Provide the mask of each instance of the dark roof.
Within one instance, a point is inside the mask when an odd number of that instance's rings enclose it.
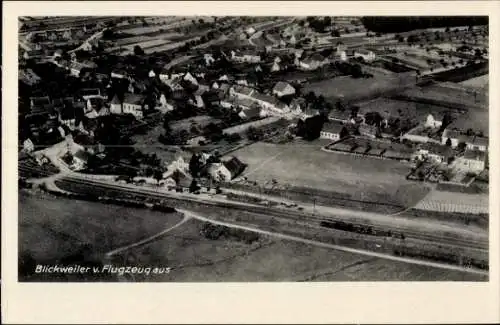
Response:
[[[145,96],[137,94],[129,93],[125,93],[124,96],[123,103],[139,105],[143,104],[145,99]]]
[[[448,146],[435,143],[428,142],[423,144],[422,143],[421,149],[426,150],[427,150],[431,153],[439,155],[446,157],[450,157],[453,156],[453,150],[452,148]]]
[[[308,58],[311,60],[321,62],[325,60],[325,59],[321,54],[317,53],[314,54]]]
[[[463,158],[467,159],[472,160],[484,161],[486,157],[486,153],[481,151],[470,150],[466,150],[464,154]]]
[[[41,106],[45,105],[50,104],[50,98],[47,96],[43,96],[45,97],[31,97],[30,99],[33,103],[33,105],[37,106]]]
[[[324,123],[322,130],[323,132],[327,132],[336,134],[340,134],[345,127],[344,125],[338,122],[331,121],[327,121],[329,122]]]
[[[115,94],[111,102],[111,104],[121,104],[121,102],[119,98],[118,99],[118,95]]]
[[[342,111],[335,109],[329,113],[329,117],[330,119],[345,120],[350,120],[351,116],[351,112],[347,110]]]
[[[75,157],[85,161],[88,161],[89,157],[90,159],[90,154],[87,152],[83,150],[79,150],[74,154],[74,158]]]
[[[231,178],[234,178],[243,172],[243,171],[246,167],[246,165],[240,161],[237,157],[232,157],[230,160],[223,163],[226,168],[228,169],[231,174]]]
[[[470,141],[469,143],[473,145],[488,146],[488,139],[483,137],[474,136]]]

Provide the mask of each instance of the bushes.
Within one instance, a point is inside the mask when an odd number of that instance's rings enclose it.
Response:
[[[230,228],[225,226],[213,224],[206,221],[201,227],[201,234],[206,238],[212,240],[216,240],[222,237],[222,238],[231,239],[244,242],[247,244],[250,244],[258,240],[259,240],[259,234],[249,231],[241,229]]]

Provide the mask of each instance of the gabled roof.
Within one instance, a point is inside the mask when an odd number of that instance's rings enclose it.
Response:
[[[452,148],[448,146],[435,143],[428,142],[421,145],[421,149],[429,151],[431,153],[439,155],[446,157],[450,157],[453,156],[453,150]]]
[[[465,159],[481,161],[485,161],[486,157],[486,153],[481,151],[470,150],[466,150],[463,157]]]
[[[121,102],[119,98],[118,99],[118,95],[115,94],[111,102],[111,104],[121,104]]]
[[[325,123],[324,124],[322,130],[323,132],[327,132],[336,134],[340,134],[343,128],[344,130],[345,126],[341,123],[339,122],[329,121]]]
[[[285,91],[287,87],[290,87],[295,90],[289,83],[281,81],[280,81],[274,86],[273,91],[281,92]]]
[[[240,161],[237,157],[233,157],[229,160],[224,162],[224,166],[228,169],[231,174],[231,178],[234,178],[243,172],[243,171],[246,167],[246,165]]]
[[[125,93],[124,96],[123,103],[130,104],[138,105],[142,105],[143,104],[145,100],[145,96],[137,94],[129,93]]]

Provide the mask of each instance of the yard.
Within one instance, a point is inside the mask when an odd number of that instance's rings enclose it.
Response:
[[[327,145],[328,141],[316,140],[310,143],[301,141],[284,144],[255,143],[231,153],[249,166],[242,176],[248,179],[262,185],[276,181],[278,185],[301,189],[309,189],[346,195],[354,200],[403,205],[413,204],[426,194],[427,188],[423,185],[407,181],[405,177],[410,169],[408,165],[395,161],[374,159],[330,152],[322,151],[321,147]]]
[[[327,98],[335,99],[342,98],[346,100],[354,100],[361,98],[368,97],[372,95],[398,88],[406,84],[414,82],[414,78],[404,74],[393,76],[380,73],[374,73],[374,78],[355,78],[348,76],[342,76],[331,79],[310,83],[305,86],[303,92],[306,93],[312,90],[317,96],[321,95]]]

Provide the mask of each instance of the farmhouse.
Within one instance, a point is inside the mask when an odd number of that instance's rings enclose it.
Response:
[[[294,95],[296,91],[295,92],[295,88],[288,83],[280,81],[273,87],[272,93],[278,97],[280,97]]]
[[[458,168],[460,168],[470,172],[476,173],[480,173],[485,169],[486,165],[486,152],[470,150],[466,150],[463,156],[457,158],[455,165]]]
[[[362,58],[367,62],[371,62],[375,60],[376,56],[374,52],[369,50],[363,49],[356,49],[354,52],[354,57],[357,58]]]
[[[324,124],[322,129],[320,133],[320,138],[325,139],[333,140],[336,141],[341,139],[348,135],[347,129],[346,129],[344,125],[338,122],[329,121]]]

